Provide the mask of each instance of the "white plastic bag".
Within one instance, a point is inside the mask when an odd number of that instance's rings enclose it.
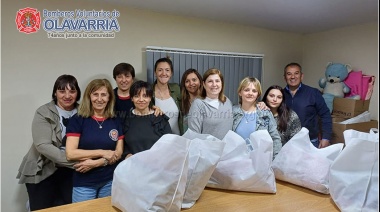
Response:
[[[182,208],[191,208],[199,198],[205,187],[218,162],[222,154],[225,144],[226,143],[210,135],[200,134],[189,130],[182,136],[191,140],[189,151],[189,164],[186,188],[182,204]]]
[[[314,147],[309,138],[309,132],[306,128],[302,128],[299,132],[290,139],[282,148],[274,160],[272,166],[276,179],[292,183],[325,194],[329,194],[329,172],[331,164],[339,154],[343,147],[343,143],[336,144],[320,149]]]
[[[378,211],[379,203],[378,197],[379,193],[379,182],[379,137],[372,131],[369,133],[360,132],[355,130],[344,130],[344,136],[346,145],[342,152],[334,162],[331,167],[329,179],[330,181],[330,192],[332,198],[341,211],[345,212],[368,211]]]
[[[354,117],[341,122],[339,123],[342,124],[352,124],[356,123],[367,122],[371,121],[371,113],[370,115],[369,111],[366,111]]]
[[[251,192],[276,193],[276,186],[274,174],[271,168],[273,152],[273,142],[269,134],[266,130],[260,130],[255,132],[250,135],[251,144],[254,149],[251,151],[247,149],[247,145],[243,138],[234,132],[233,131],[229,131],[223,140],[226,144],[221,158],[207,185],[208,187]]]
[[[112,189],[112,205],[123,211],[180,211],[186,184],[188,168],[188,155],[190,140],[173,134],[166,134],[159,139],[152,147],[151,149],[138,153],[123,161],[115,168]]]

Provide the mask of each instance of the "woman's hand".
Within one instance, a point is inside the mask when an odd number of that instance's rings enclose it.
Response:
[[[262,101],[257,103],[257,107],[261,110],[270,110],[269,106],[268,108],[267,105],[263,102]]]
[[[85,173],[89,171],[94,168],[102,166],[104,164],[103,162],[103,158],[99,158],[101,159],[92,160],[94,159],[87,159],[83,161],[81,161],[74,165],[74,169],[79,172],[81,173]]]
[[[116,151],[108,150],[104,150],[104,153],[102,157],[108,160],[111,165],[115,163],[118,159],[120,159],[121,156],[117,154],[117,152]]]
[[[159,107],[154,105],[155,106],[152,106],[153,111],[154,109],[154,114],[156,117],[160,115],[163,115],[164,113]]]
[[[127,159],[133,155],[133,154],[130,153],[124,158]]]

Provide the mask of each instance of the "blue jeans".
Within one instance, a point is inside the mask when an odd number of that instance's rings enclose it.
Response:
[[[316,148],[319,148],[319,143],[320,143],[318,138],[314,138],[316,139],[312,139],[311,142]]]
[[[73,187],[72,200],[73,203],[78,202],[99,198],[110,196],[111,196],[112,182],[112,180],[110,181],[93,186],[85,187]]]

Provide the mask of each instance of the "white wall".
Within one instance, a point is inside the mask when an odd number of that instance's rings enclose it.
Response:
[[[199,19],[182,17],[151,12],[101,3],[89,3],[89,1],[65,1],[53,0],[47,1],[24,0],[20,1],[8,1],[6,5],[2,4],[2,32],[1,83],[2,87],[1,104],[1,118],[2,124],[1,133],[1,211],[24,211],[27,195],[24,185],[18,185],[15,177],[22,158],[32,144],[30,126],[36,108],[50,100],[52,86],[56,78],[62,74],[72,74],[78,78],[82,91],[91,79],[100,77],[112,80],[112,69],[119,62],[129,62],[134,66],[140,79],[146,79],[144,50],[144,46],[158,46],[193,49],[264,54],[263,90],[273,84],[284,85],[283,76],[283,66],[290,62],[300,62],[303,66],[305,75],[304,82],[315,87],[318,87],[318,79],[323,76],[326,63],[331,61],[351,64],[354,69],[361,68],[365,73],[375,75],[378,79],[378,23],[356,26],[308,35],[293,34]],[[121,14],[119,21],[121,29],[114,39],[48,39],[46,33],[41,29],[38,33],[26,35],[17,31],[15,24],[16,11],[26,7],[53,10],[73,10],[77,9],[98,10],[119,10]],[[370,108],[373,117],[377,119],[378,111],[375,106],[378,102],[378,82],[376,82]]]
[[[303,62],[303,68],[305,71],[304,82],[318,88],[318,80],[323,77],[326,66],[329,61],[346,64],[350,64],[354,70],[362,70],[364,74],[373,75],[376,77],[374,91],[370,103],[370,111],[372,119],[378,120],[379,114],[378,115],[379,91],[379,66],[378,61],[379,56],[378,49],[379,45],[378,40],[378,23],[372,23],[361,25],[337,29],[325,32],[307,35],[304,37],[302,58]]]
[[[282,74],[283,66],[290,61],[302,61],[302,35],[261,29],[192,18],[186,18],[101,3],[89,3],[89,1],[67,1],[51,0],[47,1],[27,0],[19,1],[9,1],[2,6],[2,78],[2,94],[1,98],[2,116],[1,180],[2,202],[1,207],[2,211],[24,211],[27,196],[25,186],[17,184],[16,174],[23,157],[32,143],[31,136],[31,123],[36,108],[50,100],[54,81],[61,74],[72,74],[77,77],[83,92],[86,85],[91,79],[100,77],[112,80],[112,69],[118,62],[130,62],[137,71],[137,78],[146,79],[145,66],[145,59],[143,50],[144,46],[158,46],[193,49],[264,54],[263,90],[272,84],[284,85]],[[118,19],[121,29],[114,39],[49,39],[42,29],[37,33],[27,35],[17,31],[15,24],[16,11],[26,7],[37,8],[40,12],[44,9],[53,10],[69,10],[82,9],[109,10],[118,9],[122,16]]]

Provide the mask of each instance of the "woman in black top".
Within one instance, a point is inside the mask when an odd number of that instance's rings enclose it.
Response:
[[[123,156],[127,158],[139,152],[144,151],[149,149],[153,146],[156,141],[160,139],[162,135],[172,133],[171,128],[168,121],[170,119],[165,115],[161,115],[155,116],[152,107],[151,101],[153,96],[153,91],[152,87],[149,83],[142,81],[137,81],[131,86],[130,93],[134,107],[130,114],[126,116],[124,124],[124,149]]]

